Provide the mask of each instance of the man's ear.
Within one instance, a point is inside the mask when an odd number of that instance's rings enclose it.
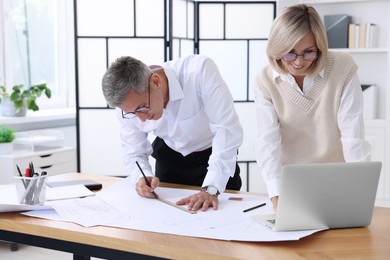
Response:
[[[158,88],[160,88],[161,82],[161,80],[158,74],[157,73],[153,73],[151,80],[153,85],[154,86]]]
[[[153,73],[152,77],[152,81],[153,85],[154,85],[159,89],[161,88],[163,83],[164,79],[166,79],[165,75],[163,73],[165,72],[161,71],[163,72],[157,72]]]

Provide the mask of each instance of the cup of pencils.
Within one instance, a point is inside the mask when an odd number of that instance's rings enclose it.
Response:
[[[17,165],[19,176],[14,176],[14,180],[16,188],[19,203],[29,205],[41,205],[45,203],[46,197],[46,189],[47,175],[45,171],[40,174],[35,172],[32,163],[30,163],[30,167],[26,169],[25,174],[22,174],[18,166]]]

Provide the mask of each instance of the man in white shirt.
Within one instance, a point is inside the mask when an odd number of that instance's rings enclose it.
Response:
[[[188,204],[188,209],[195,211],[199,209],[206,211],[209,207],[218,208],[218,195],[226,189],[240,190],[241,184],[240,172],[237,162],[237,153],[243,139],[243,131],[235,110],[232,96],[215,63],[209,58],[199,55],[192,55],[173,61],[169,61],[160,66],[148,66],[133,57],[121,57],[111,64],[104,76],[102,83],[104,95],[109,106],[116,108],[116,113],[121,125],[121,138],[124,151],[124,160],[125,166],[136,186],[136,191],[140,196],[154,198],[154,189],[158,186],[159,181],[199,186],[202,187],[200,191],[177,202],[178,206]],[[151,154],[156,159],[155,178],[148,158]],[[136,164],[138,162],[150,182],[150,188],[147,184]],[[152,145],[147,139],[149,131],[157,136]]]

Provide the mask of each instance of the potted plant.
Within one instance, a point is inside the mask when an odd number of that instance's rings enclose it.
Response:
[[[7,92],[5,87],[0,85],[0,101],[2,109],[1,110],[3,116],[25,116],[27,108],[33,111],[38,111],[39,107],[36,102],[37,98],[38,98],[44,93],[47,98],[51,98],[51,90],[47,86],[45,82],[41,84],[33,85],[26,89],[25,90],[23,84],[13,86],[11,94]]]
[[[13,152],[13,143],[12,143],[15,137],[14,133],[14,129],[6,126],[4,125],[0,125],[0,154],[9,154]]]

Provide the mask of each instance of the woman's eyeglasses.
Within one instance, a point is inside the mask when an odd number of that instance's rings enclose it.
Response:
[[[135,117],[136,115],[136,113],[146,113],[150,111],[151,110],[150,105],[150,79],[153,74],[153,73],[149,76],[148,83],[149,81],[148,92],[149,97],[148,106],[141,106],[137,107],[134,111],[128,112],[124,112],[122,109],[122,118],[127,119],[131,119]]]
[[[299,55],[293,52],[290,52],[283,55],[282,58],[284,61],[289,62],[295,61],[299,56],[302,56],[305,61],[315,61],[313,60],[317,59],[318,55],[317,51],[306,51],[301,55]]]

